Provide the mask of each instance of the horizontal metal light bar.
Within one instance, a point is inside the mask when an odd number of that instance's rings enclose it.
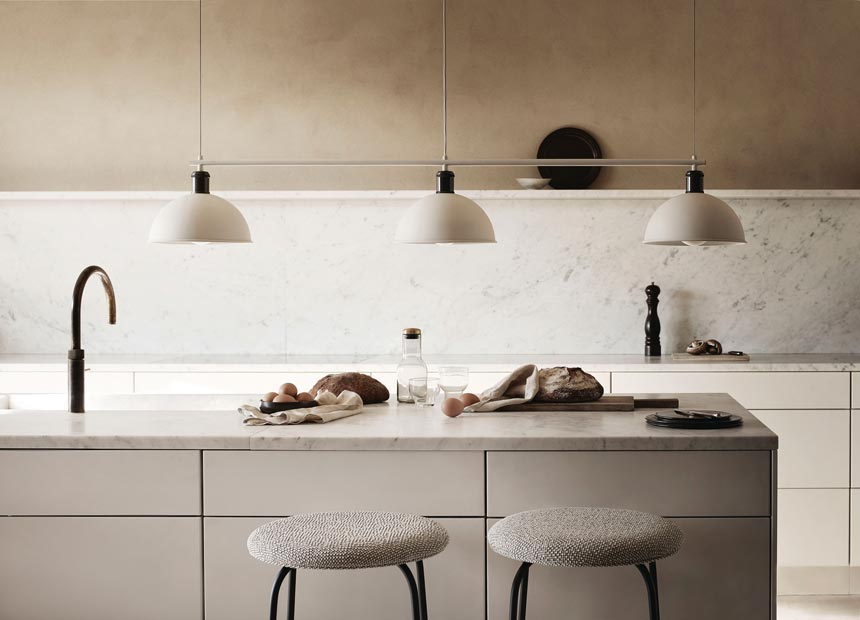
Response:
[[[444,166],[469,167],[512,167],[519,166],[584,167],[598,166],[603,167],[626,167],[671,166],[685,167],[706,165],[706,159],[686,159],[446,159],[396,160],[198,160],[190,161],[188,165],[213,167],[230,166],[261,167],[401,167],[405,166],[422,167],[440,167]]]

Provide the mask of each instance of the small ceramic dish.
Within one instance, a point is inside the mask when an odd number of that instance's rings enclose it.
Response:
[[[261,412],[268,414],[276,413],[289,410],[312,407],[318,406],[319,402],[313,400],[312,401],[298,402],[277,402],[261,401],[260,408]]]
[[[552,179],[546,178],[516,178],[516,180],[520,186],[526,189],[543,189],[549,186]]]

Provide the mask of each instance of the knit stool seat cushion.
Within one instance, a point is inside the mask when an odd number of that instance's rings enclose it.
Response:
[[[442,552],[448,544],[448,532],[435,521],[415,515],[386,512],[324,512],[302,514],[269,522],[257,528],[250,536],[247,543],[250,554],[257,559],[278,566],[303,569],[358,569],[401,565],[428,558]]]
[[[505,518],[494,525],[488,533],[488,541],[495,552],[511,559],[538,565],[579,567],[603,567],[642,564],[667,557],[679,551],[683,538],[681,530],[672,522],[656,515],[631,510],[587,507],[583,508],[555,508],[521,512]]]

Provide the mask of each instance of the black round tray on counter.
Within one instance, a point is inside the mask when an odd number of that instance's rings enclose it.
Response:
[[[720,429],[737,427],[743,425],[743,419],[739,416],[732,414],[727,414],[723,417],[717,418],[702,418],[690,417],[675,413],[664,413],[658,412],[646,416],[646,423],[650,425],[667,428],[688,429]]]
[[[260,411],[267,414],[271,414],[296,409],[315,407],[319,405],[318,401],[312,400],[313,401],[297,402],[286,402],[280,403],[265,401],[261,401],[260,407]]]

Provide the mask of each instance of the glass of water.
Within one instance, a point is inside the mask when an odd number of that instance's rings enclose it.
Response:
[[[409,391],[414,403],[420,406],[433,406],[435,402],[439,389],[439,381],[437,376],[432,374],[424,377],[413,378],[409,379]]]
[[[468,385],[469,377],[469,372],[467,367],[455,366],[446,366],[440,368],[439,377],[439,385],[444,394],[444,398],[457,398],[461,396]]]

